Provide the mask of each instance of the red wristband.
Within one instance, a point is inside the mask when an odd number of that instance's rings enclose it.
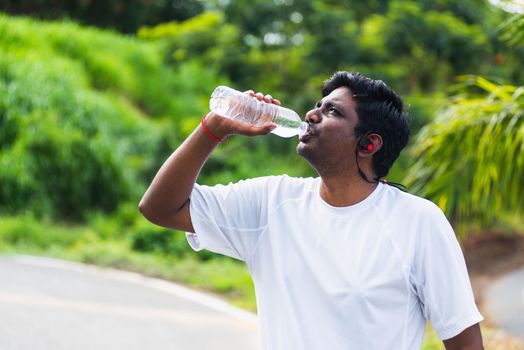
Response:
[[[227,136],[222,139],[221,139],[210,132],[205,125],[204,121],[207,114],[206,114],[202,117],[201,124],[202,128],[207,135],[213,139],[218,142],[223,142],[227,140]]]

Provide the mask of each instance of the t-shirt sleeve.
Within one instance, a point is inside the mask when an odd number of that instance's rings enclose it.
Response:
[[[264,177],[247,180],[243,180],[233,184],[226,185],[206,186],[196,184],[190,195],[190,214],[195,233],[187,232],[186,236],[189,244],[196,252],[204,249],[245,261],[254,249],[261,234],[267,225],[267,200],[270,177]]]
[[[425,318],[430,321],[438,336],[442,340],[448,339],[457,335],[467,328],[483,320],[476,305],[464,257],[462,251],[452,228],[442,211],[435,205],[431,203],[423,212],[421,216],[413,268],[413,284],[421,304]]]

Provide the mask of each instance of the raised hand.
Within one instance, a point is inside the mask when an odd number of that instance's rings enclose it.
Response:
[[[247,136],[252,136],[265,135],[267,134],[277,127],[277,125],[270,121],[257,125],[245,123],[237,120],[224,117],[212,112],[210,112],[205,119],[205,125],[213,134],[222,139],[230,135],[237,134]],[[271,103],[279,106],[281,104],[279,100],[274,98],[270,94],[265,95],[260,92],[255,93],[253,90],[246,90],[244,93],[260,101],[267,103]]]

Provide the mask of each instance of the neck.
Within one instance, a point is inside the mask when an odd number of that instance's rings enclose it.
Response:
[[[350,206],[359,203],[370,195],[378,185],[378,183],[369,183],[360,177],[345,177],[335,176],[331,177],[321,176],[320,194],[321,198],[329,204],[336,207]]]

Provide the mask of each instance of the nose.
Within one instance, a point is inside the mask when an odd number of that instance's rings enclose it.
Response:
[[[322,120],[321,119],[319,108],[314,108],[312,109],[306,113],[305,120],[308,123],[318,123]]]

